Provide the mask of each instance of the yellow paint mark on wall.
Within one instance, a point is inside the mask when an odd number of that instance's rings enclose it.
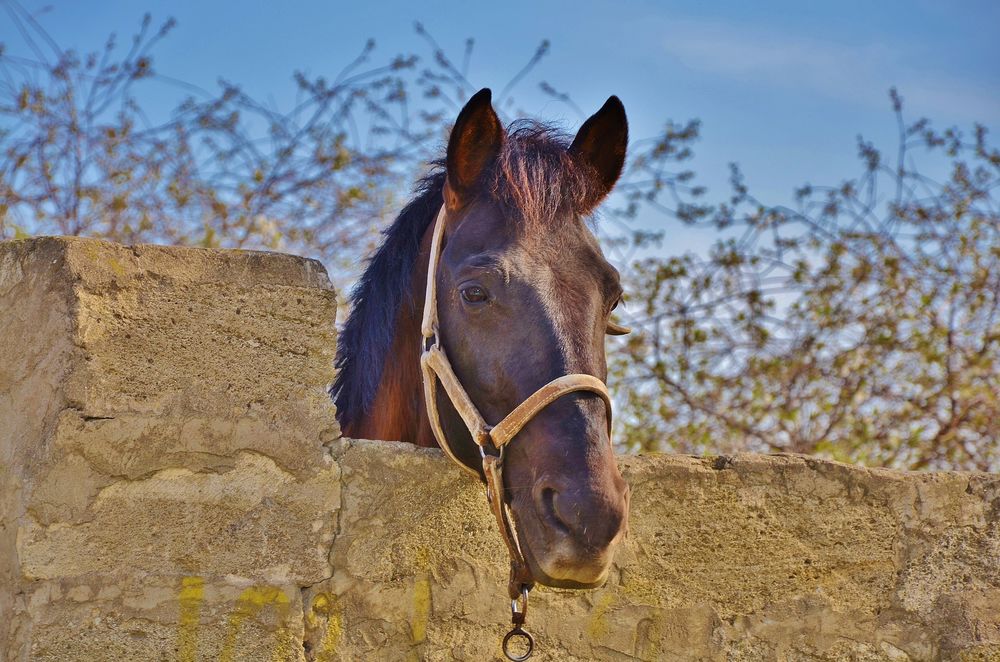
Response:
[[[286,622],[289,611],[290,601],[281,589],[269,586],[255,586],[245,589],[238,599],[236,606],[229,619],[226,638],[219,656],[219,662],[235,662],[237,640],[242,625],[247,619],[255,616],[268,606],[274,606],[279,622],[279,626],[276,632],[276,645],[272,655],[272,660],[285,660],[291,655],[292,637]]]
[[[106,263],[116,275],[120,277],[124,275],[125,271],[124,266],[115,259],[109,257],[106,261]]]
[[[309,619],[311,627],[317,627],[321,618],[326,619],[326,626],[316,654],[316,662],[332,662],[335,658],[335,652],[343,634],[343,619],[342,608],[338,602],[336,596],[332,596],[325,593],[319,593],[313,599],[312,608],[309,612]]]
[[[204,597],[204,581],[202,577],[196,576],[182,577],[179,595],[180,612],[179,616],[178,647],[178,662],[195,662],[197,655],[197,641],[201,607]]]
[[[664,635],[661,617],[658,613],[655,617],[642,619],[636,626],[634,650],[636,655],[639,659],[649,660],[662,658],[661,641]]]
[[[605,622],[604,617],[615,600],[615,595],[609,591],[599,597],[595,604],[587,627],[587,631],[590,638],[600,640],[608,634],[609,630],[609,625]]]
[[[419,643],[425,640],[427,627],[429,619],[431,607],[431,589],[429,576],[421,575],[415,582],[413,597],[413,613],[411,625],[412,638],[415,643]]]
[[[625,597],[630,598],[632,602],[644,603],[656,606],[662,606],[662,586],[659,581],[645,577],[641,573],[633,572],[629,572],[623,575],[620,589]]]
[[[421,570],[415,581],[413,596],[411,624],[411,636],[414,643],[422,643],[425,639],[431,608],[431,589],[429,567],[429,552],[424,548],[419,548],[415,556],[416,565]]]

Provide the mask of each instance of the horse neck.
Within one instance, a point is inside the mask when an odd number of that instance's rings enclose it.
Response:
[[[397,440],[427,447],[437,447],[427,416],[420,367],[421,323],[425,297],[425,287],[434,223],[430,223],[422,238],[420,251],[411,276],[411,304],[401,303],[395,320],[395,333],[390,351],[385,358],[380,380],[370,410],[356,423],[343,431],[348,436],[358,438]]]

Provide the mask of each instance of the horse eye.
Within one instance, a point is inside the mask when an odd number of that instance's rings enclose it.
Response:
[[[478,285],[474,285],[466,287],[461,290],[461,296],[467,303],[474,304],[480,304],[485,302],[488,297],[487,291],[482,287]]]

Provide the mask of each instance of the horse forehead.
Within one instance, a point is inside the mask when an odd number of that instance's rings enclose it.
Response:
[[[547,249],[531,244],[513,246],[507,253],[505,257],[509,273],[536,292],[545,316],[558,329],[567,331],[580,328],[584,316],[589,315],[593,309],[589,302],[598,294],[597,282],[588,271],[588,260],[567,247],[551,246]]]
[[[585,228],[553,228],[551,232],[516,239],[508,249],[511,263],[521,268],[529,277],[538,278],[571,294],[576,294],[581,290],[588,290],[590,285],[599,281],[606,263],[596,241]]]

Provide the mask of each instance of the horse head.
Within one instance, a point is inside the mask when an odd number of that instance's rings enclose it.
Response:
[[[615,184],[623,168],[627,141],[627,121],[622,103],[614,96],[584,124],[571,142],[539,123],[516,123],[506,130],[492,108],[489,90],[481,90],[464,106],[450,134],[445,165],[440,256],[433,275],[441,344],[462,387],[485,421],[495,424],[548,383],[565,375],[588,375],[606,381],[605,334],[620,331],[609,319],[622,294],[618,272],[605,258],[587,220]],[[503,489],[524,557],[534,579],[549,586],[584,588],[604,583],[616,548],[627,527],[629,490],[619,471],[610,440],[610,411],[598,394],[583,390],[561,395],[539,410],[504,448]],[[455,457],[467,466],[480,469],[480,451],[451,399],[438,396],[441,428]]]

